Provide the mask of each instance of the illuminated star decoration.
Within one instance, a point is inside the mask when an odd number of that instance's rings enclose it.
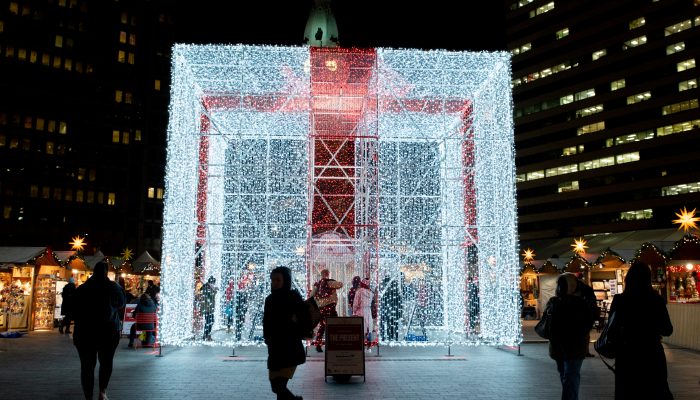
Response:
[[[126,247],[121,254],[123,259],[126,261],[131,260],[133,257],[133,252],[130,248]]]
[[[522,255],[525,262],[529,262],[533,261],[535,256],[536,256],[535,252],[531,248],[527,248],[523,253]]]
[[[85,242],[85,238],[81,238],[79,235],[72,238],[72,242],[68,243],[72,246],[71,249],[75,251],[82,251],[84,250]]]
[[[582,238],[579,238],[574,240],[574,244],[571,245],[573,249],[573,253],[574,252],[578,254],[582,254],[585,253],[587,248],[588,248],[586,240]]]
[[[700,217],[695,217],[696,209],[689,211],[684,207],[680,213],[674,214],[679,218],[671,222],[679,224],[678,230],[683,229],[685,234],[692,229],[698,229],[696,222],[700,222]]]

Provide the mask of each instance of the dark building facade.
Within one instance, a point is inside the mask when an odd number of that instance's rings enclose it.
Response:
[[[86,236],[88,246],[110,254],[119,254],[126,246],[137,252],[147,250],[160,254],[165,143],[169,97],[170,51],[174,35],[173,18],[166,1],[0,0],[0,175],[0,246],[52,245],[55,249],[67,248],[72,235]]]
[[[580,0],[574,1],[516,0],[509,3],[506,20],[508,47],[512,53],[519,229],[521,243],[587,234],[670,227],[675,212],[685,206],[692,208],[700,205],[700,109],[698,105],[698,69],[695,64],[700,61],[700,0],[624,0],[614,1]]]

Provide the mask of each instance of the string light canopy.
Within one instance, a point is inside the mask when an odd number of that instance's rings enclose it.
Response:
[[[511,345],[521,342],[512,106],[508,52],[476,52],[259,46],[177,45],[173,48],[172,91],[168,132],[161,290],[161,341],[166,344],[202,343],[203,320],[200,286],[213,276],[219,285],[215,305],[213,343],[236,344],[260,343],[259,318],[265,297],[269,292],[269,271],[280,264],[292,268],[295,286],[305,297],[320,268],[330,268],[332,277],[357,275],[369,278],[378,299],[377,327],[379,340],[390,345],[468,344]],[[235,301],[245,297],[245,308]],[[232,334],[226,334],[230,319]],[[341,316],[348,311],[338,306]]]
[[[588,248],[587,243],[585,239],[581,237],[574,240],[574,242],[571,246],[573,252],[580,255],[586,253],[586,249]]]
[[[689,211],[684,207],[679,213],[675,213],[678,219],[671,221],[674,223],[679,225],[678,230],[682,230],[686,233],[693,229],[698,229],[697,222],[700,222],[700,217],[695,217],[696,209]]]

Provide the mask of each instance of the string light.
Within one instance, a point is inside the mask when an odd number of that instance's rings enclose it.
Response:
[[[391,345],[425,345],[450,343],[512,345],[521,342],[518,257],[516,238],[515,175],[509,55],[505,52],[485,53],[383,49],[317,49],[305,47],[176,45],[174,49],[164,213],[161,324],[162,342],[168,344],[202,343],[202,318],[198,288],[210,276],[217,278],[215,343],[260,343],[256,326],[269,285],[267,277],[272,267],[284,264],[292,269],[297,287],[304,295],[317,276],[310,275],[323,251],[340,252],[355,272],[368,276],[379,299],[378,321],[381,342]],[[225,335],[231,314],[235,333]]]

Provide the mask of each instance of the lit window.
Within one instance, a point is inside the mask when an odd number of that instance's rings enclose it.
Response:
[[[526,174],[520,174],[516,175],[516,183],[524,182],[527,181]]]
[[[655,135],[653,130],[646,130],[644,131],[630,134],[616,137],[614,140],[614,145],[619,145],[646,140],[653,139]]]
[[[605,158],[596,159],[580,163],[579,164],[579,170],[582,171],[610,166],[614,165],[614,157],[603,157]]]
[[[134,140],[137,141],[141,141],[141,130],[137,130],[135,131]]]
[[[653,209],[643,209],[645,210],[626,211],[620,213],[620,220],[632,220],[649,219],[653,218]]]
[[[605,129],[605,122],[603,121],[599,121],[601,122],[598,122],[582,126],[577,129],[577,135],[582,135],[594,132],[600,131]]]
[[[596,89],[592,88],[591,89],[587,89],[576,93],[574,96],[575,101],[578,101],[595,96],[595,90]]]
[[[38,197],[38,185],[31,185],[30,188],[30,197],[34,197],[32,198]]]
[[[666,55],[670,55],[675,53],[680,52],[685,50],[685,44],[684,42],[680,42],[667,46],[666,49]]]
[[[573,102],[574,100],[573,94],[569,94],[560,98],[560,105],[563,105],[568,104]]]
[[[538,170],[540,171],[535,171],[527,173],[527,179],[528,181],[533,180],[544,178],[545,176],[544,170]]]
[[[602,57],[606,55],[607,55],[607,53],[606,49],[602,49],[592,53],[592,59],[593,61],[597,60]]]
[[[114,143],[119,143],[120,141],[120,131],[118,130],[113,130],[113,134],[112,141]]]
[[[6,46],[5,53],[7,58],[11,58],[14,57],[14,47],[8,46],[7,48]]]
[[[30,54],[30,62],[32,63],[36,63],[38,58],[38,55],[36,51],[31,51]]]
[[[53,120],[49,120],[48,125],[48,129],[47,127],[48,132],[55,132],[56,128],[56,121]]]
[[[678,87],[678,91],[681,92],[687,90],[696,89],[697,87],[697,79],[691,79],[685,81],[679,82]]]
[[[61,188],[54,188],[53,195],[53,199],[56,200],[61,200],[62,198],[62,192]]]
[[[22,48],[21,47],[18,51],[18,59],[22,61],[26,61],[27,56],[27,52],[26,49]]]
[[[639,152],[631,152],[633,153],[628,153],[617,155],[615,156],[616,164],[622,164],[630,162],[639,161],[640,159]]]
[[[123,92],[120,90],[116,90],[115,93],[115,102],[120,103],[123,101]]]
[[[129,132],[123,132],[122,135],[122,143],[125,144],[129,144],[130,135]]]
[[[86,169],[84,168],[78,168],[77,179],[79,181],[83,181],[85,177],[86,171]]]
[[[16,2],[11,2],[9,5],[9,9],[10,13],[17,15],[19,14],[19,10],[18,3]]]
[[[151,199],[153,199],[155,196],[155,188],[153,187],[149,187],[147,190],[147,197]]]
[[[84,198],[83,199],[84,194],[83,190],[77,190],[76,193],[76,202],[83,202]]]
[[[629,40],[623,43],[623,50],[625,50],[646,44],[647,40],[647,38],[645,35]]]
[[[36,130],[43,131],[45,127],[45,122],[44,118],[36,118],[36,124],[35,126]]]
[[[59,35],[56,35],[55,38],[55,47],[60,48],[64,47],[63,46],[63,36]]]
[[[691,99],[686,101],[685,101],[668,105],[662,107],[662,115],[666,115],[680,112],[698,108],[698,99]]]
[[[125,63],[126,61],[126,54],[124,51],[120,50],[118,52],[118,62],[121,63]]]
[[[555,7],[555,2],[551,2],[541,6],[534,10],[531,10],[528,17],[532,18],[550,11]]]
[[[72,69],[72,60],[70,59],[66,59],[64,65],[64,69],[68,71],[71,71]]]
[[[121,15],[121,23],[123,24],[127,24],[128,22],[128,14],[124,12]]]
[[[696,65],[694,57],[693,59],[690,59],[677,63],[677,72],[681,72],[690,69],[695,68]]]
[[[87,203],[94,203],[94,191],[88,191],[87,194]]]
[[[130,92],[125,92],[124,101],[127,104],[132,104],[133,100],[133,94]]]
[[[690,19],[683,21],[673,25],[666,27],[664,31],[664,36],[668,36],[673,34],[678,33],[684,30],[691,28],[692,24]]]
[[[24,118],[24,123],[23,125],[25,129],[32,129],[33,125],[33,118],[30,116],[28,116]]]
[[[656,132],[657,136],[663,136],[683,132],[692,130],[700,128],[700,118],[695,120],[681,122],[657,128]]]
[[[42,199],[49,199],[50,197],[51,190],[50,187],[46,186],[42,187],[42,196],[41,194]]]
[[[133,53],[129,53],[128,56],[128,63],[133,65],[135,62],[135,54]]]
[[[630,30],[638,28],[644,25],[645,25],[646,22],[644,17],[639,17],[641,18],[638,18],[629,22],[629,28]]]
[[[56,68],[60,68],[62,64],[62,60],[60,56],[54,56],[53,61],[53,67]]]
[[[42,65],[47,66],[49,66],[50,62],[50,55],[48,54],[43,54],[42,57]]]
[[[11,215],[12,207],[10,206],[4,206],[3,214],[3,218],[6,219],[10,219]]]
[[[136,35],[132,33],[132,34],[129,35],[129,44],[135,46],[136,44]]]
[[[111,193],[111,191],[108,195],[107,204],[110,205],[115,205],[116,201],[116,197],[115,193]]]
[[[162,188],[157,188],[156,195],[157,199],[161,199],[162,201],[164,194],[164,189]]]
[[[700,192],[700,182],[693,182],[691,183],[681,184],[663,187],[662,186],[661,193],[662,196],[671,196],[690,193],[695,193]]]
[[[576,113],[576,118],[584,117],[587,116],[595,114],[603,111],[604,107],[603,108],[603,104],[599,104],[593,106],[577,110]]]
[[[122,43],[126,43],[127,39],[127,33],[124,31],[120,31],[119,38],[119,42]]]
[[[569,28],[567,27],[568,28],[564,28],[558,31],[557,31],[555,35],[557,40],[561,39],[569,35]]]
[[[49,141],[49,142],[46,143],[46,154],[53,155],[54,153],[54,143]]]
[[[525,44],[524,44],[511,50],[511,54],[514,55],[522,54],[523,53],[532,49],[532,45],[531,43],[527,43]]]
[[[575,146],[570,146],[572,147],[567,147],[562,150],[562,156],[569,156],[577,154],[577,147]]]
[[[155,80],[155,82],[154,86],[155,90],[160,91],[161,89],[161,81],[159,80]]]
[[[104,193],[102,192],[98,192],[97,195],[97,203],[99,204],[103,204],[104,202]]]
[[[90,182],[94,182],[96,179],[96,169],[90,169],[89,172],[89,180]]]
[[[640,93],[630,96],[627,97],[627,103],[628,105],[637,103],[648,100],[651,98],[651,94],[648,90],[647,92]]]
[[[570,173],[577,172],[578,168],[578,164],[573,164],[569,165],[566,165],[558,167],[550,168],[545,171],[545,175],[548,177],[561,175]]]
[[[63,121],[60,121],[59,124],[59,134],[65,135],[66,133],[67,135],[67,123]]]

